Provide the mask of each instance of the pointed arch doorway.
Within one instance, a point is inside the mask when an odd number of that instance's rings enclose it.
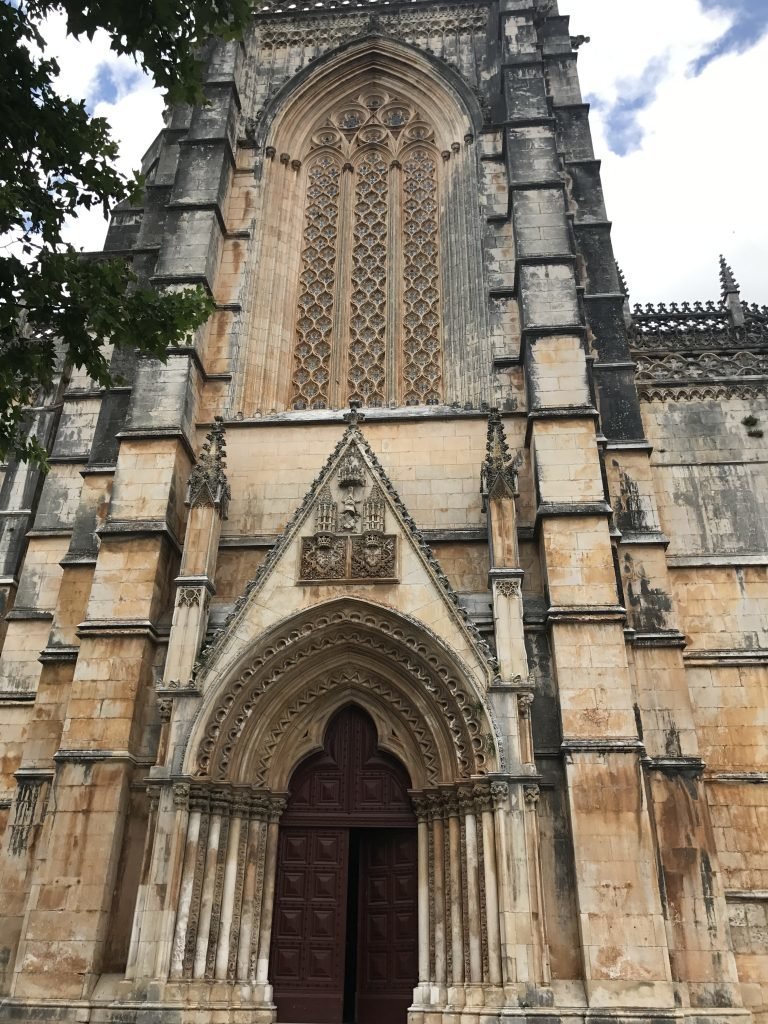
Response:
[[[417,880],[417,830],[409,794],[410,780],[404,767],[395,758],[378,749],[376,728],[371,718],[357,706],[349,706],[336,713],[325,732],[324,749],[300,764],[291,778],[289,802],[280,827],[270,970],[279,1021],[289,1024],[405,1024],[418,974]]]

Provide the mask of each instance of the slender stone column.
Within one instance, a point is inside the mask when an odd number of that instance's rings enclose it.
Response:
[[[430,982],[429,929],[429,838],[426,801],[419,801],[416,806],[418,822],[418,963],[419,985],[424,993],[428,991]]]
[[[483,979],[481,924],[482,910],[480,896],[479,863],[474,796],[471,789],[462,786],[459,790],[460,807],[464,817],[466,853],[469,949],[470,978],[468,980],[473,984],[481,984]]]
[[[183,966],[193,889],[202,814],[200,807],[191,810],[187,830],[176,924],[170,967],[170,978],[179,980],[183,975]]]
[[[498,781],[491,783],[490,792],[493,809],[493,824],[495,835],[497,880],[498,884],[500,931],[500,951],[502,982],[506,987],[517,982],[517,946],[518,938],[514,913],[514,884],[512,866],[512,857],[507,834],[507,826],[509,815],[509,783]]]
[[[463,985],[464,981],[464,948],[462,910],[463,904],[461,862],[461,838],[458,800],[455,793],[449,793],[446,797],[446,809],[448,828],[449,872],[451,962],[450,980],[451,988],[448,997],[452,1005],[461,1006],[464,1001]]]
[[[489,981],[491,985],[500,987],[502,983],[501,958],[501,939],[499,915],[498,882],[492,796],[489,785],[480,785],[475,787],[475,794],[478,808],[481,813],[481,823],[483,847],[483,863],[485,887],[485,901]]]
[[[280,798],[273,798],[270,802],[268,827],[267,831],[264,874],[264,880],[256,970],[256,984],[263,987],[264,1002],[271,1001],[271,989],[268,978],[275,891],[277,858],[279,835],[279,819],[286,805],[286,801]]]
[[[205,977],[208,946],[215,893],[215,885],[223,811],[221,804],[213,804],[209,831],[203,880],[202,899],[197,931],[193,977],[198,980]]]
[[[432,1004],[444,1004],[446,997],[447,969],[446,928],[445,875],[445,832],[443,816],[444,812],[443,802],[439,794],[431,794],[430,821],[432,833],[433,865],[432,869],[433,885],[434,919],[434,986],[432,996]]]
[[[525,827],[527,850],[529,893],[530,905],[538,910],[534,917],[533,949],[534,953],[534,979],[539,982],[550,983],[550,970],[543,909],[541,870],[541,848],[538,821],[538,805],[540,794],[539,785],[525,785],[524,790],[524,799],[526,807],[526,820]]]
[[[148,902],[150,884],[149,884],[154,848],[153,839],[157,826],[158,820],[159,790],[155,787],[150,787],[150,806],[147,824],[147,839],[145,843],[141,876],[141,882],[139,886],[126,966],[126,979],[135,978],[140,957],[143,914]]]
[[[264,820],[264,805],[261,799],[257,798],[252,801],[248,829],[248,840],[246,852],[246,863],[242,902],[243,906],[240,923],[236,977],[238,981],[246,982],[252,979],[251,962],[251,948],[254,935],[254,924],[259,921],[261,905],[261,885],[257,886],[257,880],[263,877],[264,858],[266,842],[266,824]],[[265,835],[262,842],[262,830]]]
[[[223,884],[220,922],[214,973],[215,980],[226,980],[228,971],[231,931],[235,906],[237,876],[238,878],[240,838],[242,823],[242,805],[233,807],[233,815],[229,830]]]

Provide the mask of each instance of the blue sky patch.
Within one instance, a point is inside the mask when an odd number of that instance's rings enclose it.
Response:
[[[768,0],[699,0],[704,11],[729,15],[733,19],[730,28],[707,48],[693,63],[690,68],[696,77],[714,60],[729,53],[741,53],[755,45],[768,31]]]
[[[92,113],[98,103],[114,104],[123,96],[129,93],[139,85],[142,77],[141,73],[138,68],[134,69],[118,68],[108,62],[103,62],[98,65],[89,87],[86,102],[87,110]]]
[[[641,147],[644,135],[644,130],[639,121],[639,114],[654,101],[660,83],[666,75],[669,61],[667,56],[661,56],[650,61],[639,77],[628,79],[623,79],[617,82],[618,99],[612,104],[593,96],[587,99],[597,110],[602,111],[607,143],[611,151],[620,156],[625,156]]]
[[[118,86],[111,67],[106,63],[102,63],[98,67],[90,87],[87,106],[91,111],[99,102],[114,103],[118,97]]]

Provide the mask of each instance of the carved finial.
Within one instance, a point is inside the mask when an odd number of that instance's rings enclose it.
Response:
[[[500,413],[497,409],[489,413],[486,455],[481,474],[481,490],[484,500],[488,497],[517,497],[517,473],[521,460],[519,455],[513,460],[510,454]]]
[[[723,305],[727,308],[730,315],[732,324],[737,327],[743,326],[745,321],[744,312],[741,301],[739,285],[735,278],[732,268],[721,253],[719,260],[719,272],[721,288],[721,298]]]
[[[734,276],[732,269],[725,259],[722,253],[719,258],[721,293],[721,298],[725,301],[728,295],[734,293],[738,294],[740,290],[739,285]]]
[[[360,401],[352,399],[349,404],[350,406],[350,411],[345,413],[343,417],[346,422],[352,427],[365,420],[365,415],[361,410],[361,405]]]
[[[624,297],[623,314],[625,325],[629,330],[632,322],[632,312],[630,302],[630,293],[626,278],[622,270],[617,261],[615,261],[615,265],[619,281],[619,288]]]
[[[363,503],[363,533],[384,533],[385,527],[385,502],[383,494],[379,485],[374,483],[370,493]]]
[[[225,471],[226,461],[226,446],[224,425],[221,417],[215,417],[214,424],[202,446],[199,458],[190,475],[187,487],[186,504],[190,507],[214,507],[218,509],[222,520],[227,518],[228,504],[231,494]]]
[[[337,529],[338,519],[338,507],[331,494],[330,487],[326,484],[319,493],[316,509],[316,533],[335,533]]]

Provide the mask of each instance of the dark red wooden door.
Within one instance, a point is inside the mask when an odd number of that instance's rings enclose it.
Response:
[[[356,1024],[405,1024],[407,1007],[411,1005],[418,975],[417,870],[417,839],[414,829],[393,830],[387,832],[367,831],[361,835],[360,852],[360,894],[358,928]]]
[[[323,750],[300,765],[289,783],[291,795],[280,828],[270,971],[279,1020],[295,1024],[376,1024],[385,1018],[375,1015],[374,1003],[382,998],[390,1010],[386,1024],[404,1024],[416,977],[416,826],[408,794],[410,779],[401,764],[378,748],[376,729],[369,715],[351,706],[338,713],[328,727]],[[350,846],[356,859],[350,875]],[[349,844],[352,831],[358,840]]]
[[[348,853],[348,829],[296,828],[281,830],[272,946],[272,980],[278,1000],[281,1020],[288,1022],[312,1021],[318,1024],[335,1024],[342,1020],[345,968],[344,936],[345,932]]]

